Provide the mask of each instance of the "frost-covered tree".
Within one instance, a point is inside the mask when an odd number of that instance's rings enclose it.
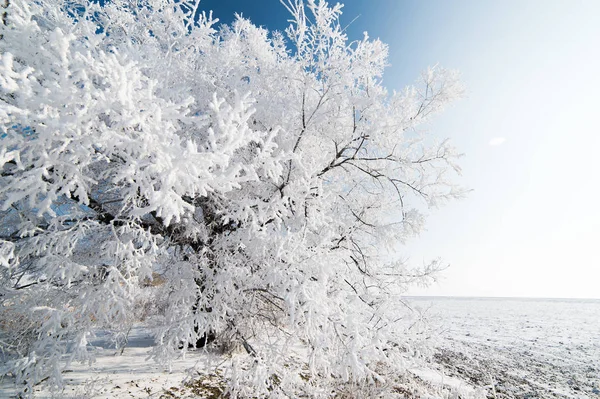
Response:
[[[71,0],[9,0],[0,27],[0,341],[9,369],[28,389],[42,379],[61,387],[61,371],[72,361],[93,361],[94,349],[90,342],[96,330],[109,330],[119,335],[139,319],[139,297],[154,305],[145,321],[155,334],[154,359],[167,365],[208,334],[220,341],[238,342],[244,353],[233,356],[227,377],[231,394],[245,396],[329,396],[343,383],[388,387],[421,350],[419,325],[401,299],[408,286],[425,280],[440,267],[437,261],[420,268],[409,268],[393,256],[394,249],[423,229],[423,210],[464,193],[446,178],[456,167],[457,154],[446,141],[436,143],[423,135],[419,127],[462,92],[455,73],[438,67],[425,70],[416,85],[390,94],[381,83],[388,46],[370,38],[349,42],[339,20],[343,6],[312,0],[285,3],[294,20],[285,33],[269,32],[240,17],[227,27],[200,10],[198,1],[166,0],[114,0],[103,3]]]

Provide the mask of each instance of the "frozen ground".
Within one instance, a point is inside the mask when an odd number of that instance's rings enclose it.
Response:
[[[506,399],[564,398],[593,399],[600,398],[600,301],[488,299],[428,298],[410,298],[412,303],[429,317],[439,348],[430,369],[411,370],[420,378],[434,385],[443,385],[463,394],[455,398],[477,397],[483,386],[488,398]],[[85,365],[75,365],[64,375],[68,386],[61,394],[68,398],[150,398],[163,399],[186,398],[216,398],[221,390],[219,375],[203,375],[201,371],[217,364],[225,358],[205,352],[190,353],[188,357],[175,362],[169,373],[147,358],[147,352],[153,341],[145,328],[138,327],[131,331],[129,343],[121,355],[100,335],[94,344],[102,348],[91,371]],[[8,376],[0,380],[0,398],[15,398],[15,390]],[[39,387],[36,392],[36,398],[51,398],[52,393]]]
[[[194,350],[188,353],[188,357],[175,360],[170,371],[163,369],[147,357],[148,350],[154,343],[146,328],[139,326],[131,330],[128,343],[123,351],[114,349],[114,345],[101,334],[91,343],[100,349],[96,361],[91,369],[85,365],[73,364],[64,375],[66,387],[62,391],[53,392],[42,383],[35,388],[35,399],[67,398],[72,399],[197,399],[201,398],[212,399],[220,398],[224,388],[221,371],[214,374],[206,374],[205,370],[222,370],[221,366],[228,360],[228,355],[200,350]],[[469,383],[458,378],[452,378],[432,369],[421,368],[410,371],[422,380],[422,388],[433,395],[416,396],[413,389],[415,385],[400,388],[392,393],[394,398],[426,399],[459,398],[466,399],[481,398],[480,392]],[[13,380],[5,375],[0,381],[0,399],[8,398],[13,399],[18,398]],[[366,395],[357,395],[358,399]]]
[[[153,340],[147,330],[142,327],[132,328],[127,346],[122,350],[115,350],[113,345],[100,334],[93,344],[101,349],[91,370],[87,365],[73,364],[64,375],[66,388],[60,392],[52,394],[45,386],[39,385],[35,391],[35,399],[47,399],[56,397],[77,399],[90,398],[117,398],[121,399],[142,398],[172,399],[177,398],[216,398],[221,389],[219,376],[202,374],[200,370],[211,369],[223,360],[213,354],[204,351],[190,352],[187,357],[175,361],[171,370],[166,370],[147,358],[148,349],[153,345]],[[9,377],[5,377],[0,383],[0,398],[16,398],[14,385]]]
[[[439,363],[435,366],[441,374],[466,380],[477,386],[486,386],[488,398],[600,398],[600,300],[517,299],[469,298],[411,298],[412,302],[432,318],[432,324],[439,335],[440,348],[434,359]]]

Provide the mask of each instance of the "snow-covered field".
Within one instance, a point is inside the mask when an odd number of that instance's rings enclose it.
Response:
[[[412,370],[416,375],[433,384],[440,383],[464,392],[477,392],[477,387],[484,387],[487,398],[600,398],[600,300],[577,300],[429,298],[411,298],[410,302],[428,316],[439,348],[430,369]],[[146,329],[138,327],[131,332],[128,345],[122,353],[110,348],[110,344],[100,335],[93,344],[104,347],[91,371],[84,366],[76,365],[65,374],[68,387],[60,394],[70,398],[180,398],[217,397],[220,390],[219,376],[202,375],[200,370],[207,369],[207,362],[214,366],[223,359],[205,352],[195,353],[174,363],[170,373],[145,358],[148,348],[153,343]],[[0,398],[16,397],[9,378],[0,382]],[[51,398],[51,393],[40,388],[35,395],[39,398]]]
[[[178,398],[209,398],[218,396],[209,396],[220,392],[220,378],[215,375],[203,375],[200,371],[218,366],[218,362],[223,360],[213,354],[201,350],[189,353],[187,357],[174,362],[171,370],[167,370],[148,358],[148,352],[153,343],[153,339],[148,330],[140,326],[130,332],[127,346],[122,350],[115,350],[113,344],[100,333],[92,343],[98,349],[97,360],[91,368],[80,364],[73,364],[64,375],[66,388],[58,392],[52,392],[45,386],[41,384],[35,389],[35,398],[51,398],[55,397],[76,399],[87,398],[159,398],[163,399]],[[9,377],[4,377],[0,384],[0,398],[17,398],[14,385]]]
[[[550,299],[449,298],[411,298],[413,304],[426,312],[439,335],[440,348],[434,359],[440,364],[435,366],[443,375],[462,378],[475,385],[487,387],[487,397],[495,398],[600,398],[600,300]]]

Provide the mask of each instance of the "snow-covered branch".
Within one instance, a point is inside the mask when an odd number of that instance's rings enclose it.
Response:
[[[438,262],[412,270],[387,250],[418,234],[424,225],[423,206],[436,206],[465,192],[453,184],[459,154],[445,141],[435,144],[416,129],[462,93],[456,73],[437,67],[428,69],[415,86],[390,95],[380,82],[387,58],[387,46],[367,36],[350,44],[339,22],[342,6],[314,0],[285,3],[294,19],[285,36],[259,28],[240,17],[230,26],[215,27],[216,19],[202,11],[198,1],[148,0],[97,2],[11,0],[0,28],[0,327],[11,358],[9,366],[27,395],[40,380],[61,387],[61,372],[72,361],[93,361],[95,351],[89,340],[99,328],[121,333],[139,320],[138,299],[150,296],[154,306],[144,314],[155,335],[154,359],[166,365],[193,346],[213,340],[239,342],[247,354],[232,360],[231,394],[263,396],[302,392],[310,396],[328,396],[326,387],[342,382],[382,384],[412,360],[422,337],[403,324],[412,314],[400,299],[409,285],[427,282],[441,267]]]

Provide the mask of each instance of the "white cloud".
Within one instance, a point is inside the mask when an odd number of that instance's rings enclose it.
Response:
[[[506,140],[506,138],[504,137],[494,137],[496,138],[492,138],[489,143],[490,146],[497,146],[503,144]]]

